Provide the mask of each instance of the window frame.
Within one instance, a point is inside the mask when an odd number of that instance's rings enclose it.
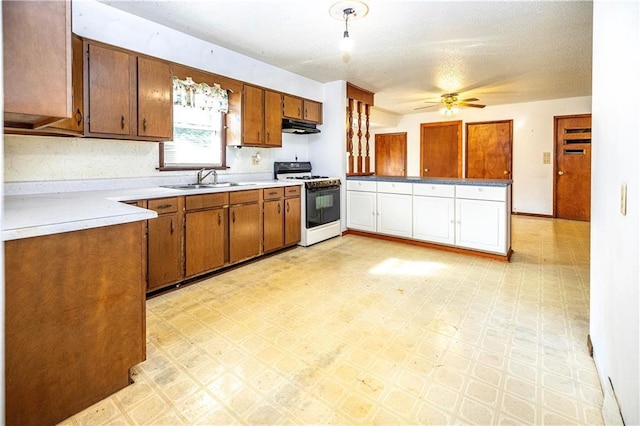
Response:
[[[228,113],[221,113],[221,127],[223,130],[221,133],[220,153],[221,165],[215,167],[213,164],[203,165],[166,165],[164,155],[165,142],[160,142],[159,147],[159,166],[156,170],[163,171],[185,171],[200,170],[203,168],[219,170],[225,170],[230,169],[226,162],[227,160],[227,143]],[[190,67],[173,64],[171,72],[171,79],[176,77],[184,81],[187,77],[191,77],[195,82],[208,84],[210,86],[219,85],[231,94],[233,90],[227,87],[229,85],[233,86],[233,80]]]

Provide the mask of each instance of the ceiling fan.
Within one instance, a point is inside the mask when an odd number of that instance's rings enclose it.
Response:
[[[415,110],[430,108],[441,104],[443,108],[443,113],[446,115],[451,115],[457,112],[457,108],[462,107],[484,108],[487,105],[479,104],[475,104],[470,102],[480,101],[476,98],[458,99],[459,95],[458,93],[449,93],[441,95],[441,101],[436,102],[425,101],[425,103],[430,103],[435,104],[416,108]]]

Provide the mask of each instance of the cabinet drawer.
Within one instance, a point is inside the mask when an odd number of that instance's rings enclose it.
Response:
[[[185,202],[187,211],[192,210],[216,207],[227,205],[229,202],[229,192],[224,192],[222,193],[218,193],[197,195],[187,196]]]
[[[435,184],[422,184],[414,183],[413,190],[413,195],[424,196],[429,196],[442,197],[453,198],[455,195],[455,185]]]
[[[478,186],[476,185],[456,185],[456,198],[469,199],[500,201],[506,201],[507,197],[507,187]]]
[[[347,190],[363,191],[370,192],[376,192],[377,188],[375,181],[365,181],[347,180]]]
[[[264,200],[268,200],[279,199],[283,197],[284,192],[284,188],[282,187],[278,187],[276,188],[271,188],[263,189],[263,194]]]
[[[285,187],[284,192],[285,190],[285,196],[288,197],[300,196],[301,192],[301,186],[297,185],[299,186],[289,186]]]
[[[404,182],[377,182],[377,192],[389,193],[398,194],[408,194],[408,195],[412,194],[412,184]]]
[[[148,201],[148,209],[156,211],[158,214],[162,214],[176,212],[178,211],[178,197],[173,197],[169,198],[153,199]]]
[[[229,194],[229,204],[240,204],[258,202],[259,200],[260,192],[259,188],[254,190],[247,190],[231,192]]]

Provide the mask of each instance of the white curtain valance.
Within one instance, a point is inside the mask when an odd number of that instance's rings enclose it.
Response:
[[[212,87],[205,83],[195,83],[190,76],[185,80],[181,80],[173,76],[173,101],[174,105],[180,105],[186,108],[191,108],[215,110],[219,112],[228,113],[228,94],[227,90],[223,89],[217,84]]]

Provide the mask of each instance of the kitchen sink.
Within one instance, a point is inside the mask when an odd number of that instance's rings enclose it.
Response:
[[[198,184],[194,183],[190,184],[164,185],[162,187],[173,189],[187,190],[192,189],[203,189],[220,188],[236,186],[242,186],[255,185],[255,183],[243,182],[220,182],[218,183],[204,183]]]

